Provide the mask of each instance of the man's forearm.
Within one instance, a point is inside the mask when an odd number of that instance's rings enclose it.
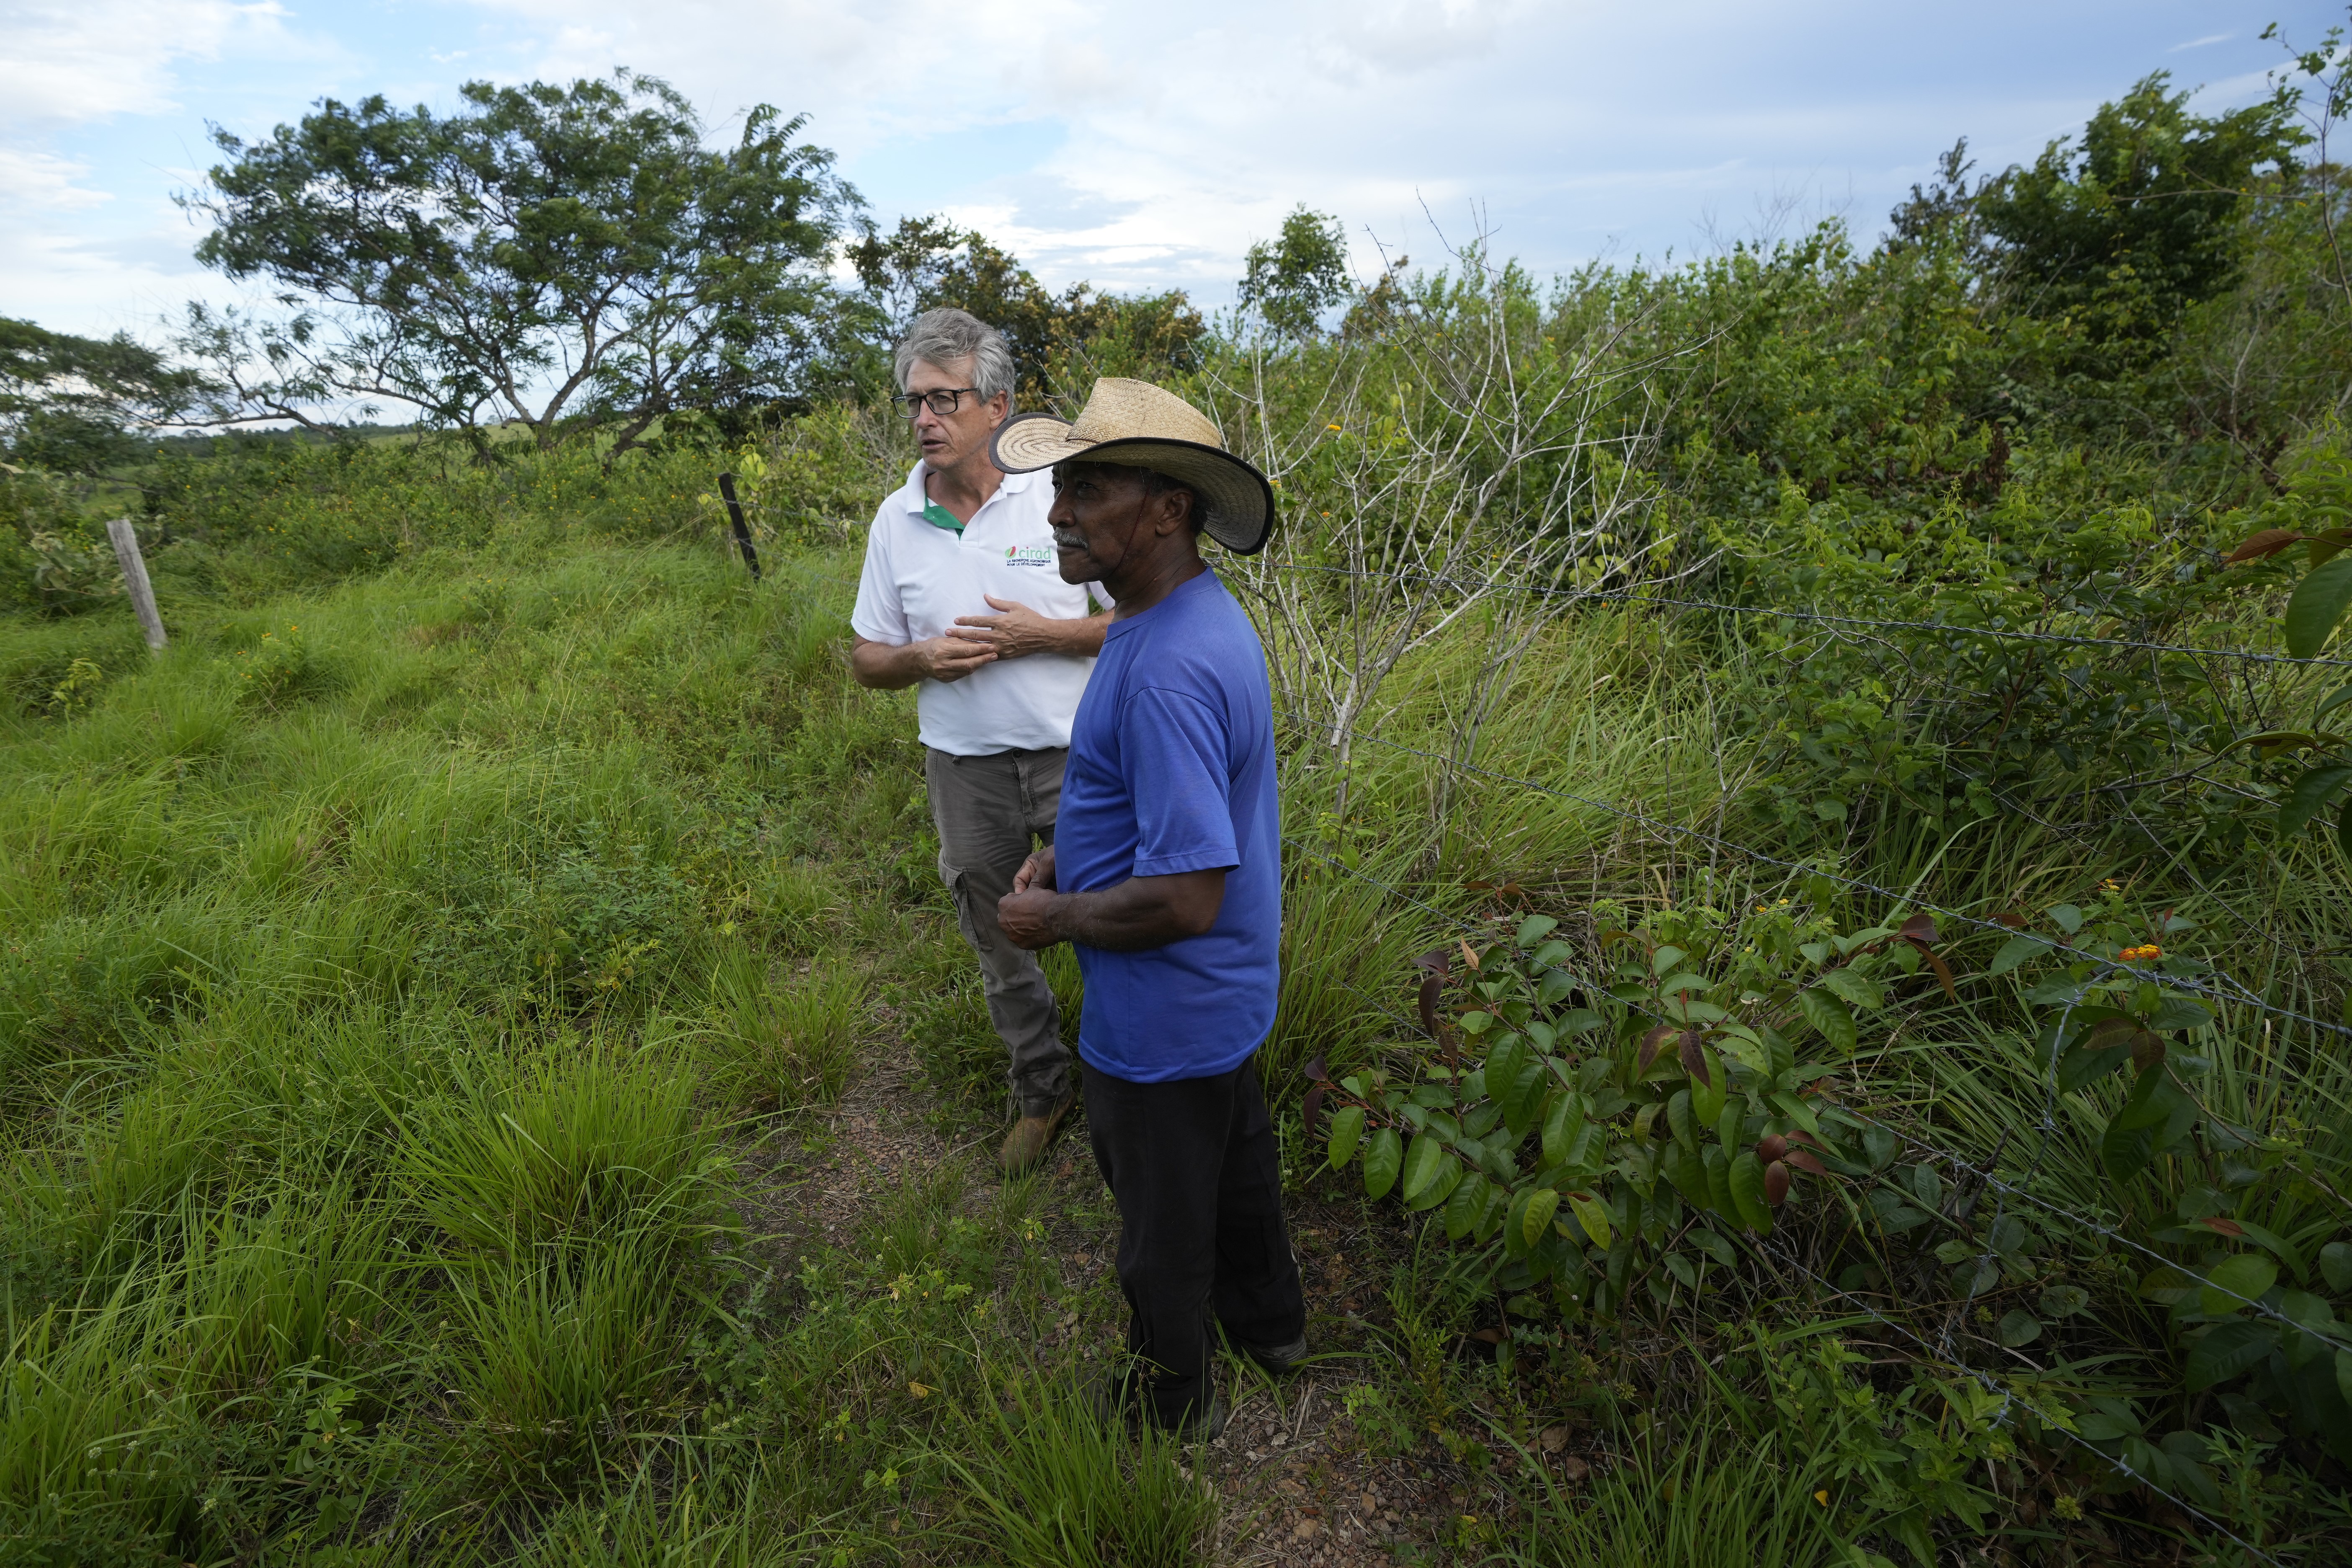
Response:
[[[925,675],[909,645],[891,645],[862,639],[853,646],[850,663],[853,679],[861,686],[873,689],[898,689],[917,684]]]
[[[1213,924],[1222,902],[1225,872],[1221,870],[1134,878],[1111,888],[1090,892],[1054,894],[1040,912],[1054,939],[1109,951],[1147,951],[1206,932]]]
[[[1108,611],[1057,623],[1059,633],[1055,651],[1070,656],[1090,658],[1099,655],[1111,616]]]

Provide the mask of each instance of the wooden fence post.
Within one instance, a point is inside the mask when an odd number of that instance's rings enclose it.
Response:
[[[152,652],[162,652],[168,641],[131,520],[126,516],[109,521],[106,528],[122,571],[131,598]]]

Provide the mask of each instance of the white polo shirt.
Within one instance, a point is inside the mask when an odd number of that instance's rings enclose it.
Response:
[[[1047,618],[1076,619],[1088,615],[1088,596],[1108,606],[1111,596],[1097,584],[1070,585],[1061,580],[1047,516],[1054,498],[1049,472],[1008,475],[959,534],[945,509],[932,509],[925,491],[926,466],[919,460],[903,487],[882,502],[870,527],[852,625],[857,635],[876,643],[900,646],[945,635],[960,616],[998,614],[986,596],[1024,604]],[[983,666],[955,683],[924,679],[918,687],[919,733],[925,746],[961,756],[1068,747],[1073,717],[1096,659],[1053,654],[1035,654]]]

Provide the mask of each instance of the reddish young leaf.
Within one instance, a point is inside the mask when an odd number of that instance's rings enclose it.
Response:
[[[1645,1032],[1637,1053],[1637,1076],[1646,1072],[1664,1046],[1665,1042],[1678,1032],[1673,1025],[1659,1025]]]
[[[1815,1155],[1804,1150],[1797,1149],[1788,1154],[1786,1163],[1817,1176],[1826,1177],[1828,1173],[1826,1167]]]
[[[1413,961],[1413,966],[1424,974],[1418,989],[1419,1014],[1425,1032],[1433,1039],[1439,1037],[1438,1006],[1444,981],[1450,976],[1450,956],[1444,949],[1422,954]]]
[[[2136,1069],[2144,1072],[2165,1060],[2167,1053],[2166,1044],[2162,1037],[2143,1028],[2135,1032],[2131,1039],[2132,1058]]]
[[[1325,1058],[1318,1052],[1304,1065],[1304,1072],[1310,1080],[1320,1083],[1330,1082],[1330,1076]]]
[[[2234,1238],[2242,1238],[2245,1234],[2243,1227],[2237,1222],[2223,1216],[2205,1216],[2194,1222],[2219,1235]]]
[[[1921,942],[1915,942],[1913,945],[1932,968],[1948,998],[1955,1003],[1958,1002],[1953,972],[1946,960]]]
[[[1319,1136],[1321,1112],[1325,1091],[1323,1085],[1318,1084],[1308,1090],[1304,1100],[1303,1121],[1307,1134],[1310,1138]]]
[[[1825,1151],[1827,1146],[1810,1131],[1800,1128],[1791,1131],[1787,1136],[1791,1143],[1801,1144],[1813,1149]]]
[[[1933,916],[1926,911],[1914,915],[1906,921],[1897,934],[1904,940],[1917,945],[1935,943],[1940,940]]]
[[[2028,926],[2029,922],[2026,917],[2021,913],[2013,910],[1997,914],[1993,917],[1999,923],[2014,930],[2023,930]]]
[[[1776,1207],[1784,1203],[1790,1189],[1791,1179],[1788,1166],[1778,1159],[1767,1164],[1764,1173],[1765,1194],[1767,1204]]]
[[[2309,537],[2291,529],[2265,529],[2253,533],[2223,559],[2226,566],[2265,558],[2286,549],[2298,542],[2305,542]]]
[[[1756,1145],[1758,1156],[1769,1164],[1781,1160],[1788,1151],[1788,1139],[1779,1133],[1767,1133],[1759,1140]]]
[[[1712,1072],[1701,1046],[1703,1037],[1698,1030],[1687,1030],[1681,1035],[1678,1052],[1679,1059],[1691,1078],[1702,1087],[1712,1089]]]

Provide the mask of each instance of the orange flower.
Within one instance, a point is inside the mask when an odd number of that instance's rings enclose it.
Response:
[[[2160,957],[2162,951],[2157,944],[2150,943],[2122,950],[2119,956],[2124,962],[2134,962],[2150,960]]]

